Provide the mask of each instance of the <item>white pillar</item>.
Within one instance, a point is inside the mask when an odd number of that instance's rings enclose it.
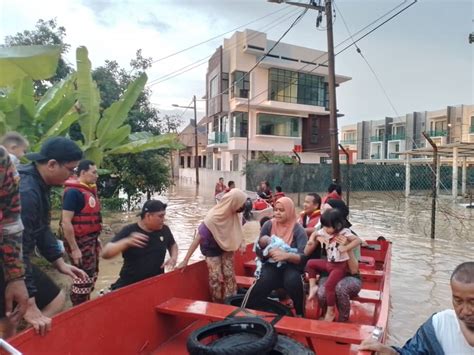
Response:
[[[410,189],[411,173],[411,162],[410,160],[411,156],[410,154],[406,154],[406,160],[405,164],[406,169],[405,180],[405,197],[409,197],[410,193]]]
[[[467,157],[463,157],[462,164],[462,196],[465,196],[466,194],[466,190],[467,172]]]
[[[441,179],[440,172],[441,160],[439,155],[438,154],[437,161],[436,179],[436,182],[437,196],[439,196],[440,184],[440,177]]]
[[[452,195],[454,199],[456,199],[458,195],[458,185],[457,187],[458,181],[458,168],[457,164],[458,156],[458,149],[457,147],[453,147],[453,151],[452,174]]]

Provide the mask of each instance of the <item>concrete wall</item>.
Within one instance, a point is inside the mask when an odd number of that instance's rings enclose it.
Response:
[[[220,177],[223,177],[226,185],[229,180],[233,180],[235,183],[237,188],[244,190],[246,189],[246,176],[239,171],[219,171],[208,169],[201,168],[199,171],[200,184],[213,188],[217,182]],[[179,178],[186,180],[190,182],[195,182],[195,169],[183,168],[179,168]]]

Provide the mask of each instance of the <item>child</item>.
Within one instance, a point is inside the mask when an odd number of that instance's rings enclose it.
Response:
[[[318,289],[316,282],[316,273],[328,272],[329,275],[325,285],[327,301],[327,311],[324,320],[329,321],[333,321],[335,317],[335,303],[336,299],[335,292],[335,288],[338,282],[343,279],[348,270],[347,262],[349,258],[348,252],[361,243],[361,239],[352,234],[350,230],[344,227],[344,215],[337,209],[331,209],[323,213],[320,220],[322,229],[312,234],[309,239],[308,243],[308,247],[312,247],[314,243],[319,242],[325,247],[327,255],[327,260],[319,259],[312,259],[307,262],[306,270],[309,275],[309,281],[310,287],[308,300],[312,299],[316,296]],[[346,245],[340,245],[336,240],[338,236],[345,236],[350,243]]]
[[[20,134],[16,132],[8,132],[1,138],[0,145],[3,145],[9,153],[11,161],[12,161],[16,167],[20,164],[20,160],[25,154],[29,146],[28,140]]]
[[[258,248],[261,252],[261,257],[256,257],[256,263],[257,267],[255,273],[256,278],[260,275],[260,271],[263,264],[265,262],[275,263],[276,261],[269,257],[268,256],[269,251],[275,248],[279,248],[286,252],[292,253],[296,253],[299,251],[295,248],[292,248],[280,238],[275,235],[270,236],[266,235],[262,235],[259,239],[254,247],[255,252]],[[277,267],[279,267],[285,262],[277,262]]]

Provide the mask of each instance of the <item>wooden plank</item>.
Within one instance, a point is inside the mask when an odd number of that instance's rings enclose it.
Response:
[[[290,317],[285,316],[275,325],[275,329],[281,333],[330,340],[336,342],[340,342],[354,344],[358,344],[363,340],[369,337],[374,327],[369,325],[363,325],[346,323],[328,322],[302,318]],[[237,307],[226,305],[180,298],[172,298],[156,307],[157,312],[171,315],[216,321],[225,319],[228,315],[237,309]],[[246,312],[261,316],[272,316],[267,313],[253,310],[246,310]]]

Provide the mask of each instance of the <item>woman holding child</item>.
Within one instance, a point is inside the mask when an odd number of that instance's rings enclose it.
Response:
[[[282,239],[289,247],[296,248],[296,253],[285,251],[280,247],[271,248],[268,252],[268,256],[274,262],[264,262],[262,267],[260,276],[250,290],[247,307],[252,308],[258,306],[272,291],[280,288],[284,288],[291,298],[293,302],[297,316],[304,316],[304,296],[302,277],[306,260],[304,254],[307,238],[305,230],[297,221],[294,203],[289,197],[282,197],[275,203],[274,214],[274,218],[264,224],[260,233],[260,237],[267,236],[276,236]],[[263,259],[262,251],[257,247],[257,255]]]
[[[234,270],[234,252],[238,250],[242,245],[243,241],[243,235],[241,221],[238,214],[244,210],[244,205],[247,199],[247,195],[239,189],[235,188],[224,194],[219,203],[209,210],[203,221],[199,226],[195,237],[184,259],[178,266],[178,268],[185,268],[190,258],[199,245],[207,263],[209,274],[209,283],[210,291],[213,302],[222,302],[226,298],[236,294],[237,287]]]

